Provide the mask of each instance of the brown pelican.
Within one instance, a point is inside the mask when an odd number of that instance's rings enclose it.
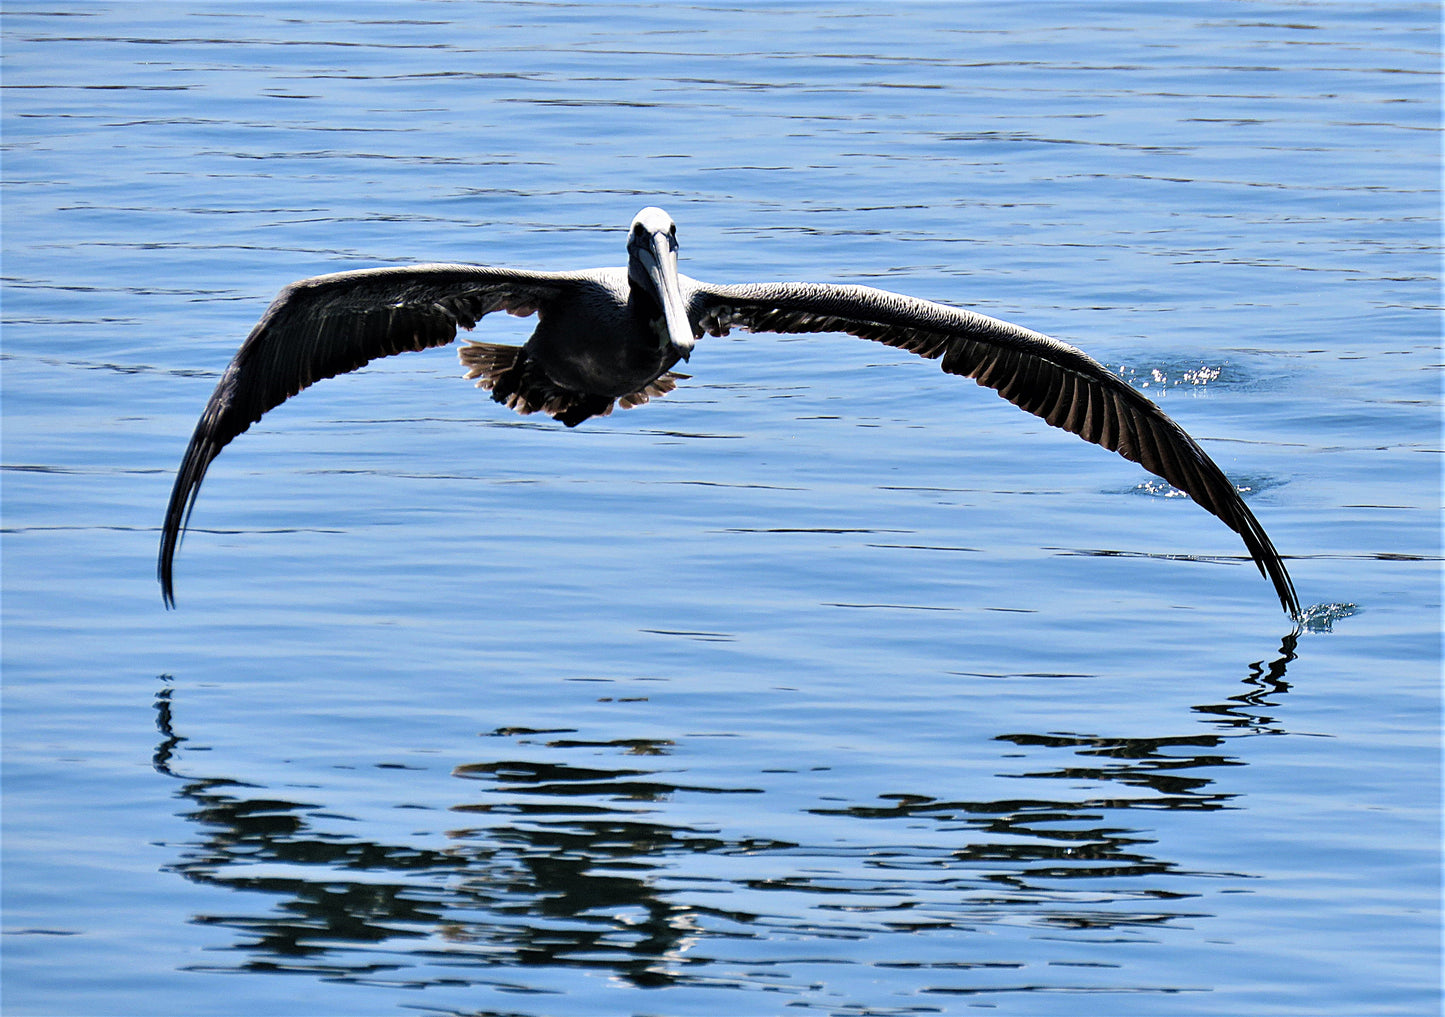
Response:
[[[494,310],[539,317],[536,329],[523,347],[474,343],[459,349],[460,361],[496,401],[524,414],[542,411],[569,426],[670,393],[681,376],[671,370],[703,334],[726,335],[732,326],[777,333],[843,332],[939,360],[945,372],[972,378],[1026,411],[1143,466],[1181,490],[1239,534],[1260,572],[1271,580],[1285,610],[1298,619],[1299,603],[1284,563],[1234,485],[1192,438],[1156,405],[1087,354],[1057,339],[975,312],[868,287],[812,283],[710,284],[678,274],[676,225],[665,211],[651,206],[640,211],[629,228],[627,267],[556,273],[440,263],[350,271],[301,280],[283,289],[238,350],[206,405],[185,453],[172,491],[161,537],[158,572],[166,606],[174,606],[173,558],[207,469],[222,449],[272,408],[317,381],[357,369],[375,358],[447,344]]]

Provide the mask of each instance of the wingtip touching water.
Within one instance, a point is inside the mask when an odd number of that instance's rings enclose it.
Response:
[[[704,335],[722,336],[735,326],[750,332],[846,333],[939,361],[942,371],[975,380],[1027,412],[1142,466],[1180,490],[1236,532],[1292,619],[1301,619],[1298,597],[1283,560],[1232,482],[1195,441],[1153,402],[1082,351],[1057,339],[972,311],[863,286],[789,282],[730,285],[709,284],[678,273],[677,227],[663,210],[651,207],[639,212],[628,233],[626,267],[568,272],[543,272],[451,264],[357,270],[304,279],[284,288],[243,343],[208,401],[181,462],[163,523],[157,572],[165,605],[174,608],[174,559],[208,468],[223,448],[274,407],[318,381],[356,369],[379,357],[444,345],[494,310],[538,317],[537,328],[523,347],[476,343],[462,349],[462,362],[493,399],[521,413],[542,412],[569,426],[666,395],[684,376],[671,371]]]

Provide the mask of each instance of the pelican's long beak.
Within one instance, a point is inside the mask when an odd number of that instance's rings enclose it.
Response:
[[[695,343],[695,337],[688,318],[679,280],[677,246],[674,230],[669,219],[666,229],[648,229],[643,236],[634,236],[631,246],[634,267],[642,270],[643,279],[634,279],[634,284],[643,283],[662,310],[661,331],[665,332],[665,338],[683,359],[687,359]]]

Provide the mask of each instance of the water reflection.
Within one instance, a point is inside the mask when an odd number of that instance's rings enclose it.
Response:
[[[1042,988],[1053,964],[1037,964],[1038,938],[1082,942],[1148,941],[1172,924],[1209,917],[1202,880],[1242,874],[1188,871],[1172,859],[1156,815],[1237,808],[1223,777],[1245,762],[1229,749],[1232,738],[1285,732],[1275,713],[1296,646],[1291,635],[1273,660],[1252,665],[1240,694],[1193,709],[1217,731],[1175,736],[1125,738],[1062,732],[1000,734],[1002,777],[1020,781],[1029,795],[971,800],[912,792],[855,802],[815,799],[802,807],[781,805],[791,775],[758,769],[754,787],[701,778],[677,766],[671,739],[587,739],[576,732],[505,728],[492,733],[496,756],[454,768],[454,795],[444,814],[464,820],[430,848],[384,824],[340,820],[323,789],[301,794],[225,776],[195,775],[189,737],[179,732],[170,683],[156,696],[156,769],[177,781],[195,837],[179,846],[171,870],[197,883],[234,890],[220,911],[195,915],[197,923],[234,929],[236,961],[208,965],[207,970],[310,973],[332,979],[415,986],[485,984],[529,992],[525,971],[596,970],[641,988],[683,984],[757,988],[780,943],[864,940],[918,932],[953,936],[960,957],[912,963],[929,980],[942,971],[1030,968]],[[1009,926],[1037,930],[1032,957],[966,956],[985,929]],[[749,824],[804,832],[796,841],[748,833]],[[869,962],[898,967],[908,947],[880,951]],[[926,982],[918,991],[976,991]],[[694,807],[726,799],[724,809]]]

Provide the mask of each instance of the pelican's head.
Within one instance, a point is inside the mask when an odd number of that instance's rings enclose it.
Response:
[[[653,321],[663,345],[670,344],[680,357],[687,359],[696,340],[688,319],[678,277],[676,227],[671,217],[661,208],[647,206],[636,215],[631,226],[628,242],[628,267],[629,281],[634,293],[645,294],[659,311]]]

